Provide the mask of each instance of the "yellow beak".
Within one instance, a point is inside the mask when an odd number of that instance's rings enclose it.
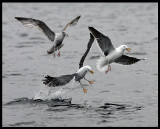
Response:
[[[130,52],[131,50],[131,48],[126,48],[126,50]]]
[[[90,70],[91,73],[94,74],[94,71]]]

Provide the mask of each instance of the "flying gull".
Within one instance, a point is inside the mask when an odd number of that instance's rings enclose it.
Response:
[[[110,64],[114,62],[117,63],[124,65],[130,65],[135,63],[141,60],[145,60],[143,59],[138,59],[134,57],[130,57],[126,55],[124,55],[124,51],[126,50],[130,52],[131,50],[131,48],[129,48],[125,45],[120,45],[120,46],[116,48],[113,46],[111,41],[108,36],[106,36],[101,33],[94,28],[92,27],[88,27],[93,36],[95,37],[98,45],[100,49],[104,56],[105,57],[101,57],[98,61],[97,64],[97,68],[98,70],[103,72],[104,70],[105,72],[106,66],[107,64],[108,66],[108,68],[105,73],[108,73],[106,72],[111,71],[111,66]]]
[[[19,17],[15,17],[18,21],[22,22],[25,26],[29,27],[33,28],[32,27],[36,26],[39,30],[43,32],[50,41],[53,42],[53,46],[48,50],[47,49],[48,54],[52,54],[53,52],[55,58],[55,51],[59,50],[58,55],[59,57],[60,55],[60,48],[65,44],[62,44],[63,40],[64,40],[65,36],[68,36],[68,33],[67,35],[65,31],[68,27],[73,26],[75,26],[76,25],[78,21],[81,16],[79,16],[77,17],[70,22],[63,28],[61,32],[57,33],[54,32],[42,21],[30,18]]]
[[[46,74],[44,76],[45,79],[43,81],[44,84],[50,87],[53,87],[62,86],[68,83],[69,83],[74,77],[75,81],[79,82],[83,89],[83,92],[86,93],[87,91],[88,90],[84,88],[81,82],[81,79],[85,79],[87,81],[91,84],[93,84],[93,81],[89,81],[89,80],[85,78],[86,73],[89,72],[93,74],[94,73],[91,68],[90,66],[83,66],[83,65],[85,58],[89,51],[90,47],[88,47],[85,53],[82,57],[79,64],[79,68],[78,71],[72,74],[63,75],[58,77],[52,77]],[[88,46],[92,45],[93,41],[94,41],[94,37],[90,34],[90,39],[88,43]]]

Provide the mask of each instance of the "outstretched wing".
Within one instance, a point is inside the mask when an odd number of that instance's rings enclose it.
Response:
[[[101,51],[103,52],[106,57],[108,54],[109,53],[115,49],[112,44],[111,41],[108,36],[106,36],[101,33],[92,27],[89,27],[90,32],[91,32],[96,39],[99,47],[100,47]]]
[[[79,16],[77,17],[70,22],[63,28],[62,32],[64,32],[65,31],[67,27],[71,26],[75,26],[76,25],[78,21],[81,16]]]
[[[90,39],[88,43],[86,52],[85,52],[80,61],[79,66],[79,70],[82,66],[83,68],[83,64],[86,57],[88,53],[89,52],[92,45],[94,41],[94,38],[92,34],[90,32]]]
[[[46,79],[42,80],[44,82],[42,83],[50,87],[62,86],[68,83],[72,80],[75,75],[76,74],[71,74],[69,75],[63,75],[59,77],[52,77],[48,75],[45,75],[44,78]]]
[[[28,27],[34,27],[34,26],[38,27],[38,29],[44,33],[46,35],[49,40],[54,41],[55,37],[55,33],[51,30],[50,29],[45,23],[39,20],[34,19],[30,18],[19,17],[15,17],[18,21],[23,22],[21,23]]]
[[[145,60],[143,59],[138,59],[133,57],[125,56],[127,55],[122,55],[122,56],[114,61],[116,63],[122,64],[125,65],[130,65],[135,63],[141,60]]]

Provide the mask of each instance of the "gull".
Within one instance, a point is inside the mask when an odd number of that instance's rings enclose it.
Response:
[[[83,92],[86,93],[87,93],[87,89],[84,88],[81,82],[81,79],[85,79],[87,81],[91,84],[93,84],[93,81],[89,81],[89,80],[85,78],[85,75],[89,72],[93,74],[94,74],[94,71],[92,71],[91,67],[87,65],[85,66],[83,66],[83,65],[85,58],[89,51],[90,50],[87,50],[91,48],[88,48],[85,53],[82,57],[79,64],[79,68],[76,72],[72,74],[68,74],[57,77],[52,77],[46,74],[44,76],[45,79],[41,80],[44,82],[42,83],[48,86],[48,87],[52,87],[63,86],[68,83],[72,80],[73,80],[74,78],[75,82],[79,82],[83,89]],[[90,34],[90,39],[88,43],[88,46],[92,45],[93,41],[94,41],[94,37]]]
[[[131,48],[130,48],[125,45],[120,45],[119,47],[115,48],[112,43],[108,36],[103,35],[103,34],[94,28],[93,27],[89,27],[88,26],[89,30],[96,40],[97,45],[98,43],[98,47],[99,47],[101,52],[103,53],[104,57],[101,57],[97,62],[97,68],[98,70],[103,72],[104,71],[105,71],[105,73],[108,73],[108,71],[111,71],[111,66],[110,64],[114,62],[117,63],[124,65],[130,65],[135,63],[141,60],[146,60],[144,59],[138,59],[134,57],[129,57],[131,56],[124,55],[124,51],[126,50],[130,52],[131,50]],[[106,65],[108,65],[108,69],[106,71],[105,70],[106,69]]]
[[[55,51],[59,50],[58,55],[59,57],[60,55],[60,48],[63,47],[64,44],[62,44],[63,41],[66,35],[67,37],[68,35],[65,31],[68,27],[73,26],[75,26],[76,25],[78,21],[81,16],[79,16],[77,17],[71,21],[63,28],[61,32],[56,33],[54,32],[42,21],[31,18],[19,17],[15,17],[15,19],[16,19],[21,22],[23,22],[21,23],[27,27],[31,27],[31,28],[35,26],[41,31],[43,32],[48,39],[52,42],[53,42],[53,46],[48,50],[47,51],[48,54],[52,54],[53,52],[55,58]]]

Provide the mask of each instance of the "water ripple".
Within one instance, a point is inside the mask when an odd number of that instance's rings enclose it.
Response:
[[[125,42],[125,44],[129,44],[136,45],[141,45],[139,43],[135,42]]]
[[[100,91],[99,93],[111,92],[107,90],[105,91]]]
[[[145,52],[139,53],[141,52],[136,52],[132,53],[126,53],[129,55],[147,55],[147,53]]]
[[[38,37],[32,37],[28,39],[33,40],[40,40],[44,41],[44,38]]]
[[[21,76],[23,74],[17,73],[13,73],[11,74],[7,75],[9,76]]]
[[[6,103],[5,106],[10,105],[12,105],[23,104],[21,105],[26,104],[46,104],[51,107],[64,106],[68,106],[72,105],[71,102],[72,99],[71,98],[67,99],[59,99],[61,98],[48,100],[35,99],[37,100],[27,98],[25,97],[21,98],[18,98],[12,101]]]
[[[29,47],[32,47],[32,45],[18,45],[14,47],[19,48]]]
[[[19,35],[22,37],[27,37],[29,35],[27,33],[23,33]]]
[[[11,126],[15,126],[14,127],[18,126],[22,126],[23,124],[23,126],[27,125],[31,125],[35,123],[35,121],[31,121],[29,122],[20,122],[12,124],[8,124]]]
[[[99,59],[101,57],[99,56],[92,56],[88,59]]]

